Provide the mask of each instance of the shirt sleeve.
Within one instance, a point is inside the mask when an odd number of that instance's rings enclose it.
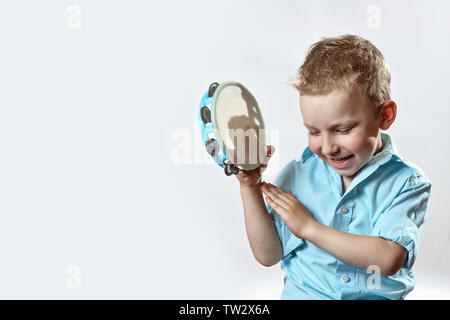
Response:
[[[283,250],[283,259],[288,255],[295,249],[304,243],[304,240],[296,237],[287,227],[281,218],[276,212],[276,211],[266,204],[267,209],[273,221],[279,237],[282,244]],[[295,179],[295,160],[293,160],[284,167],[275,180],[273,184],[281,189],[286,192],[293,190]]]
[[[404,266],[411,268],[414,263],[416,258],[423,229],[423,225],[426,218],[426,212],[431,190],[431,184],[424,175],[415,171],[413,175],[409,177],[398,194],[390,204],[379,216],[374,226],[372,235],[381,237],[396,242],[407,250],[408,256]]]

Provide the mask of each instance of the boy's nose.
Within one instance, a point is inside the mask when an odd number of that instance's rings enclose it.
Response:
[[[328,141],[324,141],[322,145],[322,153],[327,156],[330,157],[332,157],[338,154],[339,152],[339,146],[336,145],[333,141],[329,140]]]

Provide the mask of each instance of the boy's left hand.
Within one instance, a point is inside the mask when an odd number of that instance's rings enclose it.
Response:
[[[280,216],[290,230],[296,237],[304,239],[311,230],[316,222],[311,215],[308,209],[293,195],[291,191],[285,192],[279,188],[269,183],[261,182],[261,191],[266,195],[266,201]]]

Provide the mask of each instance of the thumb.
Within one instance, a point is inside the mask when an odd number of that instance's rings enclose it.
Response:
[[[274,153],[275,151],[275,147],[271,145],[268,145],[264,146],[264,154],[265,152],[264,158],[262,162],[262,163],[266,165],[269,161],[271,157]]]
[[[265,154],[269,157],[271,157],[275,151],[275,147],[271,145],[266,145],[265,148]]]

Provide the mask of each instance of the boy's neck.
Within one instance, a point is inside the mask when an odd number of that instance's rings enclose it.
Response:
[[[382,151],[384,147],[383,146],[381,135],[380,133],[378,136],[378,141],[376,150],[372,156],[376,155],[377,154]]]

